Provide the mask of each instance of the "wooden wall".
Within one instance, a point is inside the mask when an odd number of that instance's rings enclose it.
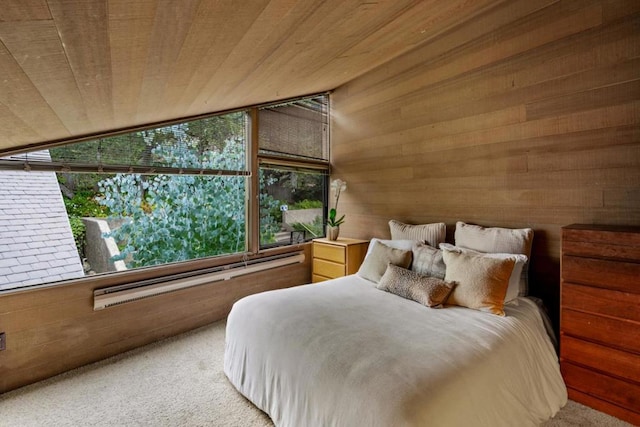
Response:
[[[392,218],[411,223],[446,222],[451,242],[456,220],[489,226],[532,227],[535,231],[531,276],[538,287],[533,291],[549,303],[557,321],[560,227],[571,223],[640,224],[640,2],[631,0],[571,1],[518,0],[500,3],[471,22],[462,23],[433,40],[337,89],[332,96],[332,175],[348,181],[348,190],[341,196],[339,210],[347,216],[340,235],[362,238],[389,235],[387,221]]]
[[[228,281],[216,282],[128,303],[98,311],[93,311],[93,291],[98,280],[66,285],[61,285],[0,295],[0,329],[7,334],[7,349],[0,352],[0,393],[4,392],[113,355],[225,318],[234,302],[244,296],[262,291],[310,283],[311,244],[305,244],[305,262],[235,278]]]

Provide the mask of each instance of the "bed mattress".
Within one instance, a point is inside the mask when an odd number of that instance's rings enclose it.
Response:
[[[526,298],[520,298],[505,306],[506,316],[502,317],[461,307],[432,309],[375,288],[372,283],[355,275],[321,283],[262,293],[243,298],[234,305],[227,322],[224,370],[232,384],[253,403],[268,414],[277,426],[490,426],[537,425],[555,414],[567,401],[566,388],[560,374],[557,356],[546,332],[538,306]]]

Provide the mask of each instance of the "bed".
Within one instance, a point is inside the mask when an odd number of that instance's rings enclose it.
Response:
[[[544,314],[534,301],[526,297],[516,297],[504,305],[504,317],[465,307],[428,308],[416,302],[379,289],[369,280],[357,274],[324,282],[248,296],[235,303],[227,320],[224,370],[231,383],[256,406],[268,414],[277,426],[482,426],[538,425],[554,415],[567,402],[567,392],[560,373],[556,353],[544,325]]]

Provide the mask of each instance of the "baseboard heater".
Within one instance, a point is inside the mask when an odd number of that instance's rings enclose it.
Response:
[[[305,256],[303,252],[298,252],[293,254],[278,255],[244,262],[240,262],[211,269],[199,274],[189,273],[156,279],[148,280],[129,284],[94,290],[94,311],[103,309],[113,306],[196,286],[229,279],[240,276],[270,269],[304,262]]]

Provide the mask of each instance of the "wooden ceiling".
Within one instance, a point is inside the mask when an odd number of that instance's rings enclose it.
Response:
[[[426,43],[501,2],[493,0],[386,0],[381,1],[323,0],[0,0],[0,153],[53,141],[289,98],[333,89],[419,45]]]

